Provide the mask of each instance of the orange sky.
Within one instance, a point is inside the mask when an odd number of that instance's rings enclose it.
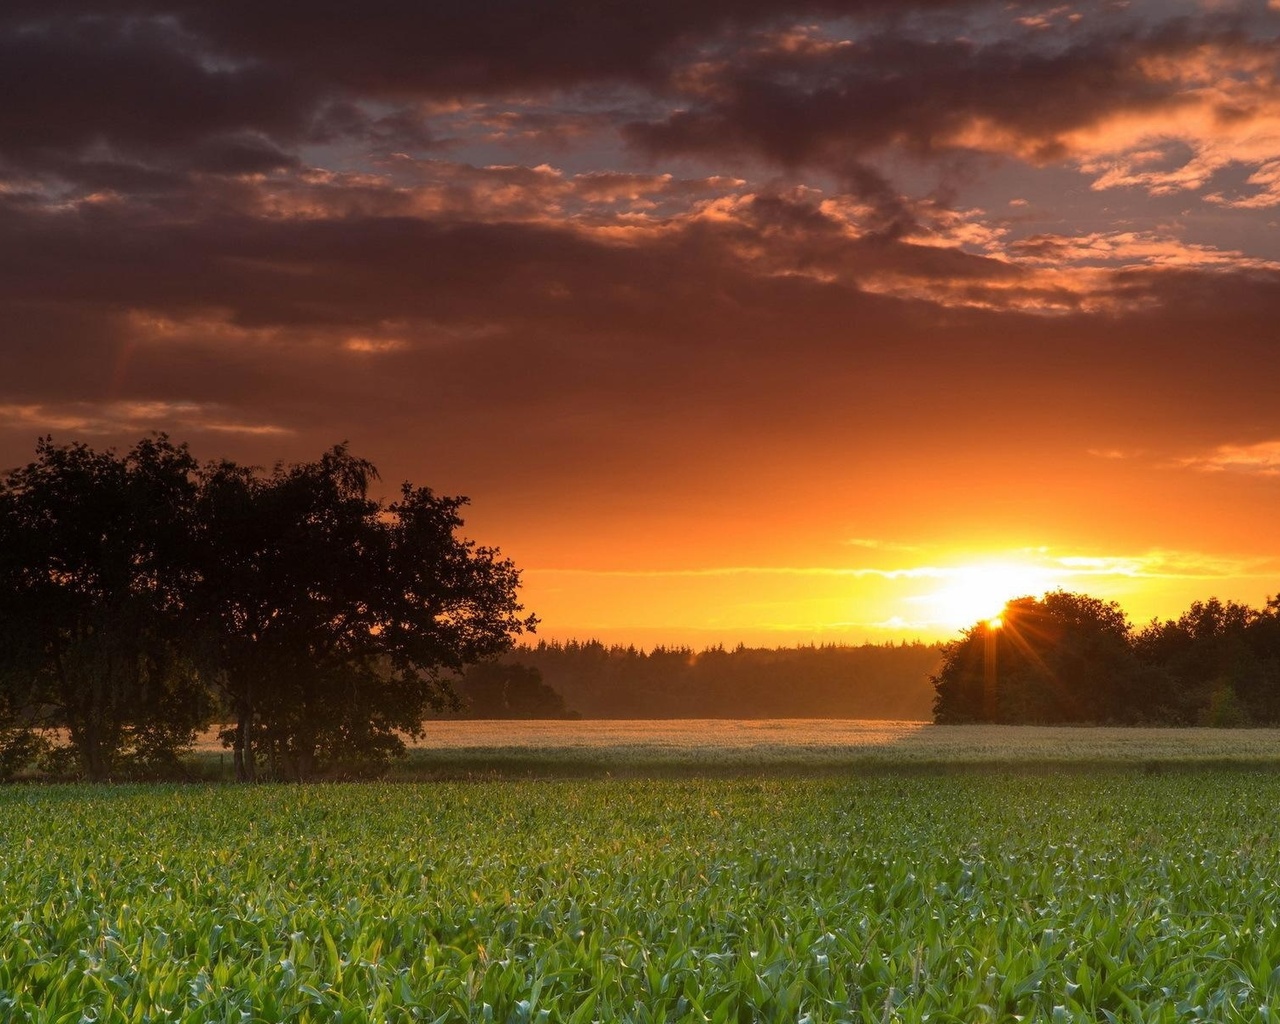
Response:
[[[616,9],[578,0],[450,5],[381,0],[376,11],[331,0],[298,15],[236,0],[49,0],[0,10],[0,466],[26,460],[38,435],[123,446],[156,429],[190,442],[196,454],[260,463],[313,458],[340,439],[381,467],[389,494],[402,479],[471,497],[467,533],[515,559],[543,636],[689,645],[946,638],[1005,598],[1060,586],[1118,600],[1139,624],[1213,595],[1258,605],[1280,589],[1280,378],[1275,359],[1280,302],[1280,12],[1262,0],[1140,0],[1073,4],[964,0],[753,0],[732,5],[672,0]]]

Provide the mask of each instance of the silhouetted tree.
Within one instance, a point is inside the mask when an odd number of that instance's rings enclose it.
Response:
[[[986,721],[1047,723],[1125,721],[1131,714],[1135,703],[1131,696],[1142,684],[1143,674],[1131,647],[1128,619],[1117,604],[1058,590],[1038,600],[1027,596],[1007,603],[999,628],[988,622],[977,623],[944,649],[942,668],[933,679],[935,721],[942,723]]]
[[[1268,675],[1250,634],[1259,627],[1259,613],[1244,605],[1214,598],[1195,602],[1177,619],[1151,623],[1134,638],[1140,657],[1162,677],[1164,718],[1177,724],[1240,725],[1252,720],[1270,721],[1276,712],[1274,695],[1268,692]]]
[[[173,761],[208,716],[209,705],[183,644],[182,599],[191,578],[189,563],[195,464],[187,450],[162,436],[140,442],[124,456],[75,444],[58,446],[46,437],[38,443],[34,462],[6,474],[0,484],[0,730],[10,768],[37,749],[37,730],[62,728],[81,773],[92,781]]]
[[[376,469],[338,445],[316,462],[280,467],[267,476],[226,462],[208,467],[203,475],[199,506],[198,583],[190,603],[201,639],[202,662],[217,681],[235,718],[223,739],[233,748],[238,777],[252,781],[263,770],[278,778],[303,779],[333,765],[377,765],[405,749],[401,735],[420,736],[424,714],[447,705],[454,696],[442,674],[501,651],[535,620],[519,616],[517,569],[496,552],[454,536],[464,499],[435,496],[429,489],[404,485],[399,501],[385,506],[367,494]]]
[[[1257,723],[1271,725],[1280,724],[1280,595],[1269,598],[1263,609],[1255,614],[1247,630],[1248,641],[1255,660],[1255,690],[1251,700],[1251,709]]]

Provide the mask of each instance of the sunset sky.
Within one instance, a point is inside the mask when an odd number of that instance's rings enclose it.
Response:
[[[944,639],[1014,596],[1060,587],[1118,600],[1139,624],[1214,594],[1260,606],[1280,582],[1280,0],[1135,0],[1081,4],[888,0],[663,0],[625,5],[589,0],[375,0],[264,5],[258,0],[7,0],[0,8],[0,467],[29,460],[37,436],[124,447],[153,430],[190,442],[195,455],[263,463],[310,459],[341,439],[380,467],[388,496],[405,479],[471,498],[466,533],[516,560],[542,636],[656,644]]]

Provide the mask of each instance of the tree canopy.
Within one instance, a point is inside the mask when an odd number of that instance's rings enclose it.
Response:
[[[41,440],[32,464],[6,474],[0,486],[0,737],[10,752],[31,751],[35,737],[57,736],[87,778],[108,778],[172,757],[210,720],[231,721],[224,740],[233,748],[238,777],[303,779],[336,767],[352,770],[379,764],[404,749],[403,735],[420,735],[425,714],[454,700],[447,678],[472,661],[495,655],[536,622],[518,603],[519,571],[497,551],[458,537],[464,500],[406,483],[390,504],[369,494],[377,469],[339,444],[313,462],[260,470],[223,460],[200,466],[185,448],[163,436],[142,441],[125,454]]]
[[[1154,622],[1135,630],[1118,604],[1060,590],[1037,599],[1026,597],[1009,602],[999,622],[978,622],[944,648],[942,668],[933,678],[935,720],[941,723],[977,722],[1209,725],[1280,724],[1280,598],[1271,600],[1262,611],[1212,598],[1194,604],[1177,619]]]
[[[93,450],[82,444],[55,446],[46,438],[38,444],[35,462],[7,473],[0,483],[0,732],[8,749],[30,749],[37,730],[61,729],[81,774],[96,780],[117,773],[126,761],[137,767],[172,760],[209,711],[180,624],[182,605],[194,581],[190,567],[189,514],[195,493],[194,463],[186,449],[159,438],[142,441],[124,456]]]

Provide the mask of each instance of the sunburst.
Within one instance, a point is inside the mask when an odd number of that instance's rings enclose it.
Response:
[[[1060,582],[1048,568],[1028,563],[1006,562],[986,562],[959,566],[946,570],[942,585],[932,592],[921,597],[921,601],[929,610],[930,618],[941,625],[958,628],[984,621],[992,628],[1000,628],[1003,624],[1001,616],[1007,601],[1022,596],[1038,596],[1059,586]]]

